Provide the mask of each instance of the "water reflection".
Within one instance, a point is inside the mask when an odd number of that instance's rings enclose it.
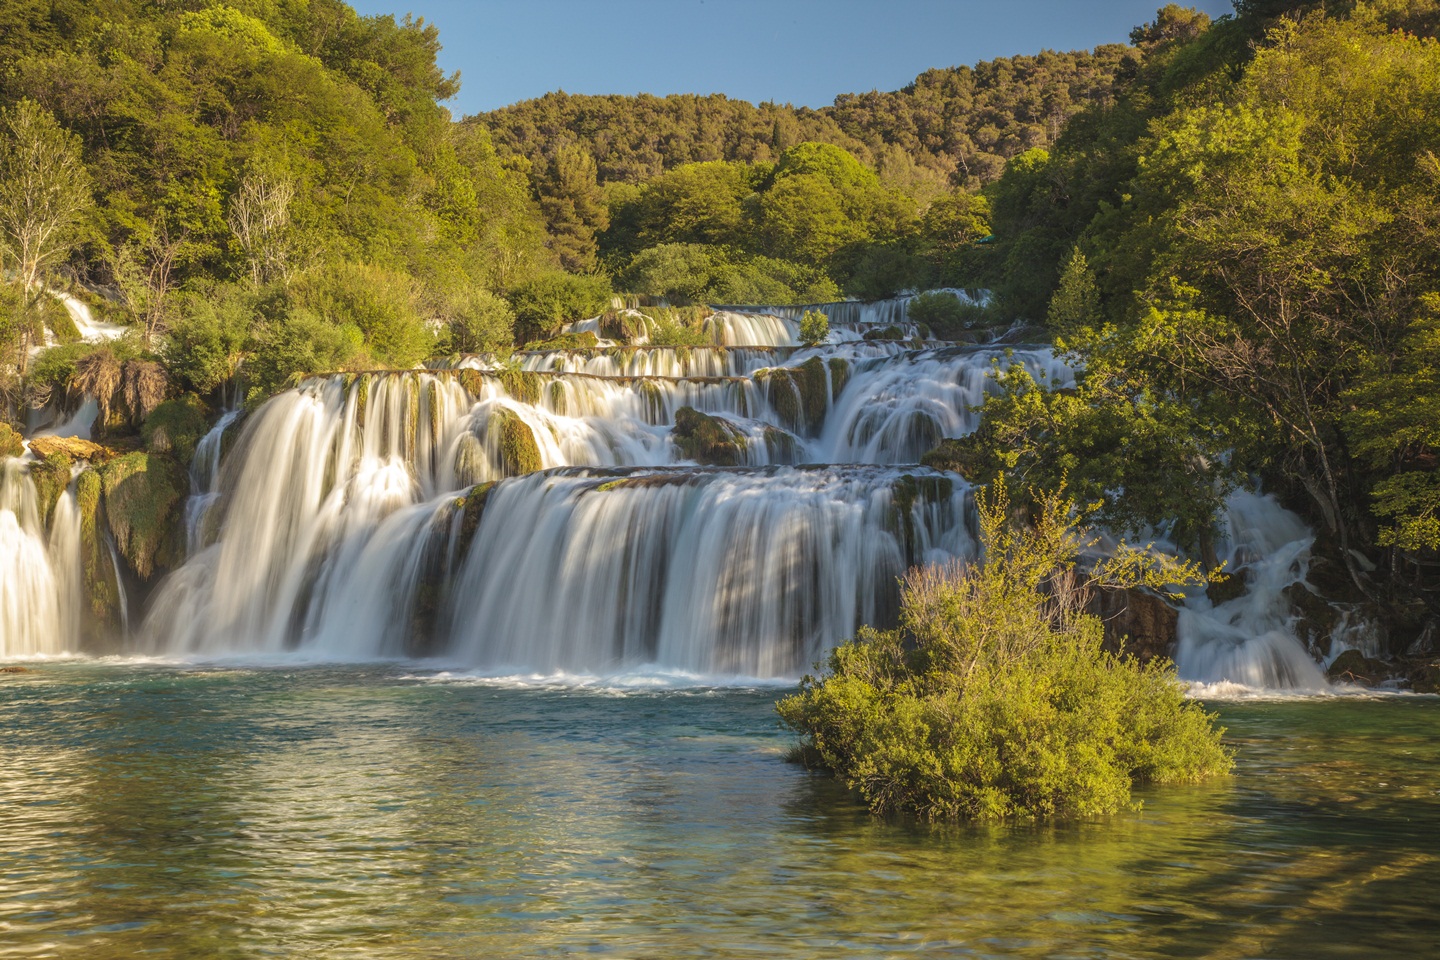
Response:
[[[1440,899],[1440,782],[1440,701],[1431,698],[1221,705],[1242,759],[1235,777],[1208,786],[1144,792],[1142,810],[1103,822],[1050,827],[932,827],[872,821],[836,784],[779,762],[788,737],[773,720],[774,691],[610,694],[427,682],[384,669],[224,670],[71,663],[0,679],[0,803],[7,842],[0,856],[0,957],[508,957],[592,952],[618,956],[868,956],[1323,957],[1425,955],[1438,949],[1432,906]]]

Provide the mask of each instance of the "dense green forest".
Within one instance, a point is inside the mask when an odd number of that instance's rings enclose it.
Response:
[[[1010,370],[976,434],[931,456],[980,480],[1006,471],[1020,488],[1067,481],[1115,527],[1168,523],[1203,555],[1224,493],[1259,476],[1316,525],[1321,542],[1312,583],[1382,613],[1398,652],[1435,616],[1440,519],[1440,158],[1440,5],[1431,0],[1326,3],[1244,0],[1220,20],[1170,4],[1122,44],[928,71],[902,92],[843,95],[822,111],[704,97],[545,97],[457,123],[443,106],[460,82],[437,68],[438,31],[421,21],[361,17],[340,0],[244,0],[155,4],[136,0],[5,0],[0,18],[0,346],[4,418],[17,422],[64,391],[98,392],[114,431],[136,430],[162,401],[193,394],[198,405],[238,382],[255,402],[305,370],[409,366],[431,355],[509,347],[553,334],[561,322],[604,310],[614,290],[687,302],[807,302],[944,285],[994,290],[984,317],[931,306],[932,328],[954,334],[968,324],[1025,321],[1085,367],[1077,388],[1058,392]],[[68,290],[134,332],[108,346],[85,345],[45,287]]]

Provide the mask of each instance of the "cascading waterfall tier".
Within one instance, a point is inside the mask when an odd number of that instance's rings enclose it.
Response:
[[[704,321],[712,346],[675,348],[632,344],[523,353],[514,358],[464,357],[433,369],[315,376],[248,415],[226,414],[197,447],[185,520],[187,560],[152,593],[146,623],[130,633],[130,645],[168,654],[303,654],[323,659],[436,656],[491,673],[606,673],[640,668],[704,675],[792,678],[861,625],[893,622],[900,574],[911,564],[974,556],[968,486],[958,478],[912,465],[939,440],[972,432],[996,367],[1021,363],[1038,382],[1067,387],[1074,374],[1045,347],[997,348],[861,338],[872,325],[908,329],[908,297],[880,303],[720,309]],[[1214,605],[1197,590],[1180,614],[1177,658],[1183,677],[1267,687],[1321,686],[1319,669],[1296,640],[1284,591],[1303,581],[1311,536],[1302,523],[1267,497],[1241,491],[1229,501],[1219,552],[1249,585],[1243,596]],[[8,655],[74,650],[81,606],[79,517],[72,494],[62,495],[46,534],[24,462],[10,461],[0,486],[0,648]],[[832,315],[832,342],[809,348],[796,343],[800,316],[816,307]],[[222,459],[227,429],[236,441]]]
[[[535,473],[428,500],[413,499],[414,488],[378,467],[351,476],[350,491],[362,499],[336,511],[321,503],[303,536],[275,550],[262,532],[225,529],[218,543],[178,572],[157,602],[149,628],[168,652],[276,652],[291,649],[327,658],[438,654],[493,672],[601,672],[642,665],[693,673],[766,677],[795,675],[857,626],[893,618],[897,579],[909,565],[932,558],[970,555],[963,484],[932,471],[856,467],[826,468],[607,470],[572,468]],[[224,556],[233,537],[270,558],[272,570],[234,590],[226,584],[236,558]]]
[[[55,654],[76,649],[80,601],[80,530],[78,513],[72,493],[64,492],[54,508],[49,535],[41,521],[39,500],[25,461],[19,458],[0,459],[0,655],[14,657]]]

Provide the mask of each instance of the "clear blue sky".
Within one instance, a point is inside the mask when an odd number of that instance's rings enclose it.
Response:
[[[838,93],[899,89],[924,70],[1049,49],[1072,50],[1125,41],[1131,28],[1150,19],[1165,0],[350,0],[363,14],[415,14],[440,27],[443,68],[462,71],[462,91],[448,106],[459,117],[562,89],[574,93],[719,93],[753,102],[770,100],[814,107],[829,105]],[[1214,17],[1231,12],[1230,0],[1188,0]]]

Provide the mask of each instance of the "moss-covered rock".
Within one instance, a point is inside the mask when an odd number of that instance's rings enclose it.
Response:
[[[142,580],[150,580],[158,563],[167,566],[179,557],[174,553],[179,542],[180,505],[188,489],[185,472],[174,459],[160,454],[135,452],[112,459],[100,468],[105,517],[119,553]]]
[[[492,376],[499,382],[509,396],[519,402],[532,405],[538,404],[541,394],[541,383],[539,375],[535,372],[509,368],[502,368],[493,372]]]
[[[0,459],[18,457],[23,456],[25,448],[21,435],[6,423],[0,421]]]
[[[498,432],[498,446],[502,467],[507,475],[516,476],[544,469],[538,444],[529,425],[511,411],[501,409],[491,415],[490,429]]]
[[[119,586],[105,539],[103,512],[103,484],[97,469],[87,469],[76,479],[76,499],[80,521],[83,588],[86,600],[85,616],[87,635],[96,636],[112,633],[121,625]]]
[[[811,435],[817,434],[822,426],[831,399],[829,381],[824,361],[818,357],[812,357],[798,366],[766,368],[756,372],[753,378],[765,391],[771,405],[788,426]]]
[[[181,464],[188,464],[192,459],[197,445],[208,429],[207,410],[203,402],[192,393],[178,399],[166,401],[158,405],[142,424],[141,434],[147,450],[153,453],[172,454]]]
[[[937,445],[921,457],[921,464],[936,470],[956,473],[973,482],[982,482],[986,480],[989,465],[986,457],[969,438],[947,438],[941,440]]]
[[[494,481],[474,485],[464,496],[456,498],[455,507],[460,513],[459,526],[455,534],[454,549],[454,557],[464,558],[467,554],[482,518],[485,507],[496,484]]]
[[[864,341],[900,341],[906,339],[905,331],[897,326],[892,325],[868,330],[861,336]]]
[[[828,365],[831,377],[831,396],[838,397],[848,382],[851,372],[851,365],[848,360],[838,357],[828,359]]]
[[[677,410],[671,437],[684,458],[709,466],[737,466],[745,463],[746,438],[738,428],[722,418],[706,414],[685,405]]]
[[[71,480],[72,462],[64,453],[52,451],[30,465],[30,477],[36,491],[38,509],[42,523],[48,527],[55,508]]]

